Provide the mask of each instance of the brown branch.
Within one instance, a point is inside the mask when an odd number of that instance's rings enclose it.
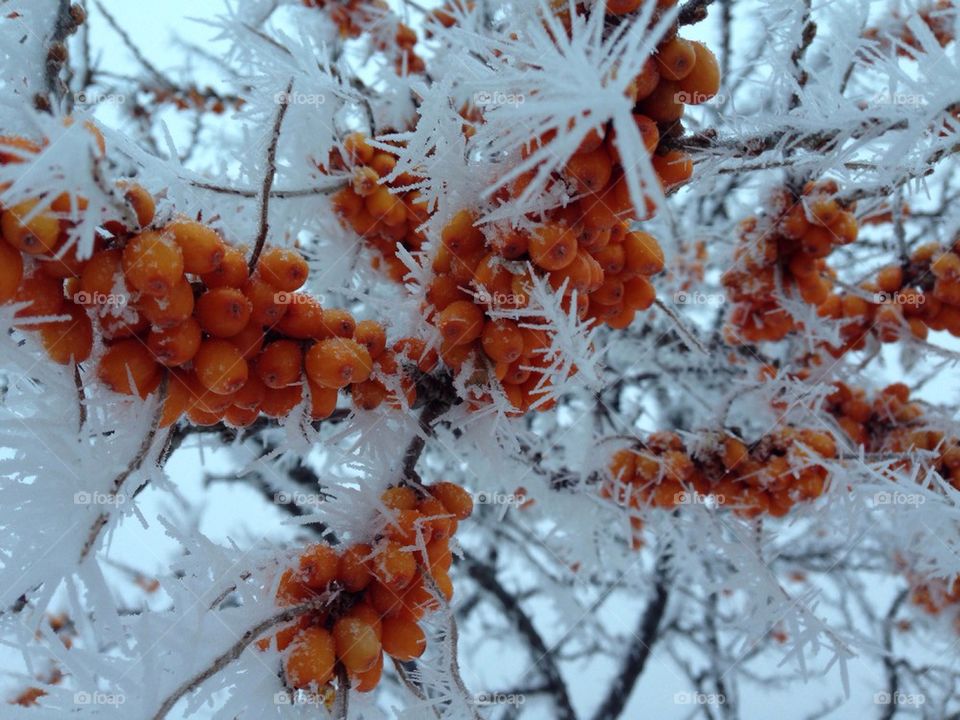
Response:
[[[690,0],[680,8],[677,18],[677,24],[681,26],[694,24],[702,21],[707,18],[708,8],[715,0]]]
[[[347,187],[348,182],[344,180],[331,185],[319,186],[309,188],[289,189],[275,189],[270,191],[269,197],[279,199],[289,199],[331,194]],[[251,198],[260,197],[263,190],[228,187],[200,181],[190,181],[191,186],[219,193]]]
[[[654,595],[641,617],[638,627],[634,634],[635,638],[622,662],[620,672],[594,716],[592,720],[615,720],[620,717],[641,674],[660,633],[660,624],[663,618],[669,595],[667,572],[669,553],[662,553],[658,559],[655,574]]]
[[[345,667],[342,663],[338,663],[337,668],[337,675],[338,685],[333,712],[334,716],[337,720],[348,720],[350,683],[347,671]]]
[[[265,174],[260,194],[260,212],[258,233],[249,262],[249,273],[253,274],[269,232],[269,208],[270,194],[276,173],[276,157],[282,126],[289,104],[288,100],[294,84],[292,77],[288,84],[276,116],[267,153]]]
[[[209,666],[192,678],[184,682],[165,699],[157,713],[152,716],[152,720],[163,720],[180,699],[222,670],[230,663],[238,659],[245,649],[271,628],[288,622],[309,612],[321,609],[329,603],[329,599],[315,599],[305,603],[287,608],[249,629],[227,650],[215,658]]]

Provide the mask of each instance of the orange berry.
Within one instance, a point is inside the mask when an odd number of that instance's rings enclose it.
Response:
[[[849,244],[855,241],[858,235],[858,224],[856,219],[852,213],[840,210],[830,223],[828,228],[837,239],[840,244]]]
[[[248,427],[256,421],[260,415],[260,408],[242,408],[232,405],[223,413],[223,420],[226,425],[232,428],[243,428]]]
[[[198,379],[203,386],[216,394],[225,395],[234,393],[242,388],[247,381],[249,372],[247,363],[239,349],[230,341],[219,339],[209,339],[202,342],[194,358],[194,368]]]
[[[234,406],[245,410],[259,409],[267,392],[267,388],[255,374],[250,374],[247,381],[232,397],[231,400]]]
[[[63,365],[82,362],[89,358],[93,345],[93,334],[92,323],[83,308],[72,303],[67,303],[60,313],[69,315],[71,319],[50,323],[45,323],[40,330],[41,340],[49,357],[55,362]]]
[[[63,281],[49,276],[37,270],[22,279],[14,298],[15,303],[29,303],[14,314],[16,319],[31,319],[59,315],[64,303]],[[16,324],[19,328],[30,330],[37,330],[43,328],[44,322],[34,323],[20,321]]]
[[[260,408],[261,412],[268,417],[275,418],[284,418],[303,401],[303,384],[296,384],[283,388],[269,390],[265,395]]]
[[[408,586],[416,574],[416,561],[413,553],[403,550],[401,544],[389,540],[382,543],[376,551],[371,563],[373,574],[385,587],[395,591],[400,590]]]
[[[246,327],[251,318],[252,304],[245,294],[236,288],[224,287],[207,290],[199,297],[196,304],[196,316],[204,331],[215,337],[226,338],[234,336]]]
[[[34,255],[52,252],[56,246],[60,231],[59,219],[46,210],[36,210],[40,200],[30,199],[9,207],[0,216],[0,229],[5,240],[12,246],[24,253]]]
[[[322,420],[331,416],[336,409],[338,398],[338,389],[320,386],[313,382],[308,377],[307,382],[310,395],[310,416],[312,420]]]
[[[381,678],[383,669],[383,655],[382,652],[378,654],[377,659],[372,667],[366,671],[354,674],[353,678],[357,681],[350,689],[359,692],[369,692],[376,688]]]
[[[636,76],[627,91],[628,96],[633,98],[634,102],[640,102],[649,96],[657,87],[661,79],[658,62],[656,61],[655,57],[651,56],[645,62],[640,74]]]
[[[323,321],[325,313],[319,302],[311,296],[305,294],[295,293],[287,297],[289,305],[280,305],[286,311],[276,328],[279,332],[291,338],[300,339],[321,338],[325,337],[325,327]]]
[[[341,554],[338,561],[337,576],[340,582],[348,592],[361,592],[371,583],[372,576],[367,558],[372,554],[372,546],[365,544],[356,544],[348,547]]]
[[[303,354],[300,346],[297,342],[290,340],[277,340],[267,345],[257,357],[255,364],[255,371],[266,387],[274,389],[283,388],[301,381],[303,368]]]
[[[474,224],[476,218],[474,214],[467,210],[459,210],[441,231],[441,242],[443,247],[450,251],[453,255],[461,257],[476,253],[484,249],[485,245],[485,239],[483,233]]]
[[[669,80],[661,80],[649,96],[640,103],[638,110],[658,123],[674,123],[682,117],[684,112],[684,105],[680,100],[684,95],[677,84]]]
[[[100,380],[114,392],[130,395],[137,394],[144,399],[157,388],[162,378],[162,367],[157,364],[148,348],[138,340],[128,339],[119,341],[108,348],[100,359],[97,372]]]
[[[153,231],[145,231],[129,240],[123,251],[122,262],[124,274],[131,285],[145,294],[160,297],[166,296],[181,279],[184,271],[184,263],[182,254],[178,246],[169,237]]]
[[[452,346],[470,343],[481,335],[484,325],[483,312],[479,307],[467,300],[460,300],[452,303],[442,310],[437,316],[436,325],[446,344]]]
[[[642,0],[606,0],[605,10],[607,14],[614,15],[622,15],[634,12],[640,7]]]
[[[438,572],[448,572],[452,564],[452,555],[449,548],[449,543],[447,539],[434,539],[426,545],[427,556],[425,564],[433,575]]]
[[[664,270],[664,257],[662,249],[656,239],[647,233],[640,231],[627,232],[623,242],[625,261],[625,268],[627,272],[647,276],[656,274]]]
[[[426,647],[426,639],[422,630],[415,622],[399,618],[387,617],[382,622],[382,640],[383,650],[392,657],[402,662],[412,660],[422,655]]]
[[[418,501],[418,497],[416,493],[412,488],[405,486],[395,486],[384,491],[381,496],[381,500],[386,507],[392,510],[412,510],[416,509]]]
[[[305,259],[296,250],[276,247],[269,249],[262,254],[259,260],[258,271],[265,281],[281,291],[292,292],[303,286],[309,273],[309,267]]]
[[[0,242],[0,304],[8,302],[14,298],[23,277],[23,260],[20,251],[5,243]]]
[[[575,234],[565,227],[557,224],[546,224],[537,228],[530,239],[528,251],[533,262],[541,268],[549,271],[558,270],[573,262],[577,253],[577,240]]]
[[[455,533],[457,526],[457,521],[452,512],[445,507],[437,498],[431,496],[421,501],[418,505],[418,509],[424,517],[428,518],[431,529],[431,538],[439,540],[449,538]]]
[[[350,158],[355,164],[366,165],[373,159],[376,151],[367,144],[365,136],[359,132],[355,132],[346,136],[343,141],[343,145],[344,149]]]
[[[487,355],[496,362],[512,363],[521,356],[523,349],[523,336],[515,322],[507,319],[501,320],[491,320],[485,323],[481,337],[482,347]]]
[[[91,304],[113,293],[119,282],[120,287],[126,289],[126,285],[122,278],[122,254],[119,249],[97,250],[85,265],[80,277],[79,292],[75,300],[84,304]]]
[[[305,365],[307,374],[313,382],[328,388],[341,388],[352,383],[365,381],[369,376],[372,369],[372,361],[365,347],[350,339],[337,337],[323,340],[314,344],[306,354]]]
[[[166,297],[158,298],[151,296],[142,296],[137,305],[138,311],[142,313],[151,324],[162,329],[174,327],[191,317],[195,307],[193,289],[186,278],[181,277],[180,281],[174,286]]]
[[[598,192],[609,183],[613,170],[611,160],[606,151],[601,147],[591,152],[582,152],[573,155],[567,163],[564,174],[573,183],[577,193]]]
[[[125,189],[124,198],[133,210],[136,216],[139,227],[143,228],[150,224],[154,219],[156,207],[155,201],[152,195],[144,188],[138,184],[131,184]]]
[[[473,499],[467,491],[458,485],[450,482],[440,482],[429,487],[429,491],[443,506],[449,512],[458,520],[464,520],[472,514],[473,508]]]
[[[148,335],[147,344],[157,361],[166,366],[173,367],[182,365],[193,359],[199,349],[202,339],[202,333],[199,323],[193,318],[186,318],[182,323],[169,328],[153,331]]]
[[[291,647],[285,662],[285,675],[287,680],[293,687],[301,689],[312,687],[318,689],[325,685],[333,676],[336,659],[336,646],[333,636],[324,628],[312,626],[301,630]]]
[[[243,286],[242,293],[250,301],[250,320],[261,326],[274,327],[291,311],[304,310],[299,307],[301,298],[307,304],[314,302],[309,296],[297,294],[286,294],[282,293],[268,283],[257,277],[247,279]],[[283,334],[294,336],[290,333],[281,330]]]
[[[368,670],[375,665],[381,654],[381,644],[374,627],[370,624],[358,618],[352,617],[342,617],[333,626],[333,634],[338,658],[350,673],[360,673]]]
[[[234,344],[241,352],[245,360],[251,361],[259,354],[262,349],[265,335],[262,327],[251,321],[238,333],[230,337],[230,342]]]
[[[311,546],[300,556],[299,565],[299,575],[303,582],[311,589],[319,592],[325,590],[330,582],[337,578],[338,558],[337,554],[331,546],[324,544],[316,544]]]
[[[243,288],[248,278],[248,267],[243,252],[236,248],[224,244],[224,251],[219,265],[210,271],[201,274],[201,279],[204,285],[208,288],[228,287]]]
[[[329,308],[323,310],[322,325],[323,330],[322,335],[317,339],[322,339],[334,337],[349,338],[353,338],[355,332],[356,324],[355,320],[349,312],[343,309],[337,308]]]
[[[355,340],[366,348],[371,358],[375,360],[380,357],[384,350],[386,345],[386,335],[383,326],[372,320],[364,320],[356,324],[353,336]]]
[[[678,86],[685,95],[682,101],[686,104],[700,104],[714,97],[719,90],[721,78],[719,65],[715,56],[712,52],[704,43],[696,41],[690,41],[695,54],[695,62],[692,70],[684,77],[678,81]]]
[[[416,545],[421,537],[427,542],[430,538],[431,527],[422,521],[422,515],[415,509],[405,510],[395,510],[388,518],[388,523],[383,534],[389,539],[395,541],[401,546],[406,547]]]
[[[648,309],[653,303],[656,296],[656,291],[653,285],[646,277],[639,276],[625,281],[624,286],[623,303],[625,307],[635,311]]]
[[[227,246],[217,232],[211,228],[198,222],[187,220],[180,220],[171,223],[164,228],[164,233],[169,233],[180,249],[183,257],[183,265],[184,271],[191,274],[200,275],[216,271],[221,265],[226,254]]]
[[[652,160],[653,167],[665,188],[671,188],[689,180],[693,172],[693,162],[689,155],[679,150],[671,150],[661,155],[653,155]]]

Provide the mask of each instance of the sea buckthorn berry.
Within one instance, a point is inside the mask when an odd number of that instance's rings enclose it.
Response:
[[[314,344],[306,354],[305,363],[306,372],[312,381],[322,386],[330,388],[341,388],[354,382],[363,382],[368,378],[372,369],[372,361],[365,347],[353,340],[345,338],[330,338]]]
[[[207,290],[198,299],[196,305],[196,316],[204,331],[215,337],[227,338],[235,335],[246,327],[251,318],[252,303],[243,292],[234,288],[225,287]]]
[[[429,491],[443,506],[449,512],[458,520],[465,520],[473,513],[473,499],[467,491],[458,485],[450,482],[441,482],[428,487]]]
[[[261,255],[258,266],[258,271],[265,281],[279,290],[287,292],[292,292],[299,289],[306,282],[309,272],[309,267],[305,259],[296,250],[276,247],[267,250]]]
[[[167,389],[159,424],[161,428],[171,426],[181,418],[194,404],[194,399],[188,381],[178,372],[174,371],[167,374]]]
[[[187,418],[192,425],[200,427],[210,427],[216,425],[222,421],[225,410],[217,411],[206,411],[197,406],[193,406],[187,412]]]
[[[657,62],[655,57],[651,56],[645,62],[640,74],[635,77],[626,93],[636,102],[640,102],[649,96],[656,88],[660,82],[661,78]]]
[[[507,319],[487,321],[484,326],[481,337],[482,346],[486,354],[496,362],[512,363],[521,356],[523,349],[523,336],[515,322]]]
[[[652,165],[666,189],[672,188],[689,180],[693,173],[693,162],[689,155],[679,150],[671,150],[661,155],[653,155],[652,160]]]
[[[82,304],[93,304],[99,299],[114,293],[117,287],[125,291],[126,285],[122,270],[122,251],[115,249],[96,251],[86,264],[80,276],[79,291],[76,301]]]
[[[377,380],[373,379],[369,379],[365,381],[351,384],[350,389],[351,396],[353,403],[356,408],[369,411],[377,408],[387,399],[389,394],[385,386]]]
[[[648,97],[641,102],[638,109],[643,114],[651,118],[658,123],[673,123],[680,119],[684,112],[684,105],[680,98],[684,96],[677,83],[667,80],[661,80]]]
[[[208,272],[201,274],[201,280],[208,289],[223,287],[243,288],[248,279],[248,269],[247,262],[242,251],[234,247],[226,246],[219,266]]]
[[[426,648],[426,638],[421,628],[413,621],[392,617],[387,617],[382,620],[382,643],[384,652],[397,660],[402,662],[414,660],[422,655]]]
[[[395,510],[412,510],[416,509],[418,502],[418,498],[417,494],[412,488],[405,486],[398,486],[389,488],[382,493],[381,500],[386,507]]]
[[[142,229],[149,225],[154,219],[156,207],[155,201],[152,195],[144,188],[138,184],[131,184],[124,190],[124,198],[133,210],[137,218],[138,225]]]
[[[416,545],[421,538],[425,542],[429,542],[431,530],[430,526],[423,522],[421,514],[416,510],[397,510],[387,518],[388,522],[384,532],[385,536],[390,540],[397,542],[400,546],[407,547]]]
[[[309,391],[309,396],[310,404],[309,409],[311,420],[322,420],[330,417],[336,409],[338,398],[338,389],[325,387],[316,384],[308,378],[307,383]]]
[[[376,360],[383,353],[386,346],[386,335],[383,326],[372,320],[364,320],[357,323],[354,331],[353,338],[367,349],[371,359]]]
[[[684,77],[678,81],[678,86],[685,95],[682,101],[686,104],[700,104],[714,97],[719,89],[721,81],[720,69],[716,57],[704,43],[696,41],[690,41],[695,53],[695,62],[692,70]]]
[[[368,559],[372,553],[372,546],[365,544],[358,544],[347,547],[338,558],[337,578],[347,592],[360,592],[367,588],[373,578],[369,565]]]
[[[450,346],[465,345],[477,339],[483,331],[484,321],[482,310],[470,301],[462,300],[451,303],[438,314],[436,324],[446,344]]]
[[[197,275],[212,273],[220,267],[226,254],[227,246],[217,232],[211,228],[198,222],[187,220],[179,220],[169,224],[164,228],[164,232],[169,233],[180,249],[183,257],[183,268],[185,272]]]
[[[433,539],[426,547],[427,556],[425,565],[426,564],[432,574],[439,572],[448,572],[452,564],[452,556],[447,539]]]
[[[34,199],[21,202],[6,209],[0,216],[0,229],[5,240],[12,246],[26,254],[35,255],[52,252],[56,246],[60,231],[60,225],[58,219],[48,211],[38,208],[40,201]]]
[[[319,303],[309,296],[297,293],[293,294],[286,294],[279,291],[274,287],[261,279],[254,277],[247,280],[242,288],[242,292],[250,302],[250,319],[261,326],[271,327],[278,324],[291,311],[301,313],[291,320],[291,325],[299,326],[297,320],[302,320],[309,316],[313,306],[319,307]],[[301,336],[281,329],[284,334],[302,339],[311,335]],[[310,329],[320,326],[309,324]]]
[[[386,587],[395,591],[400,590],[408,586],[416,574],[416,560],[412,553],[403,549],[399,543],[387,540],[377,549],[371,563],[373,573],[377,580]]]
[[[316,339],[324,337],[325,331],[323,322],[324,310],[316,299],[309,295],[297,293],[286,296],[287,304],[278,306],[284,313],[281,319],[276,325],[276,329],[282,334],[295,339]]]
[[[683,79],[693,71],[697,58],[695,47],[692,43],[676,36],[659,46],[656,57],[661,75],[669,80],[676,81]]]
[[[183,257],[179,248],[170,238],[153,231],[146,231],[132,238],[123,249],[122,262],[124,274],[132,286],[145,294],[160,297],[166,296],[181,279],[184,270]]]
[[[608,184],[612,175],[612,165],[611,160],[606,151],[601,147],[591,152],[585,152],[574,154],[567,163],[564,173],[573,183],[578,193],[597,192]]]
[[[268,417],[275,418],[284,418],[303,401],[303,384],[296,384],[284,388],[268,390],[261,404],[261,412]]]
[[[442,245],[455,255],[462,256],[478,252],[485,247],[485,239],[483,233],[474,224],[476,218],[474,214],[467,210],[461,210],[455,214],[441,232],[441,239]]]
[[[194,358],[194,368],[198,379],[203,386],[216,394],[225,395],[234,393],[241,389],[247,381],[249,372],[247,363],[239,349],[231,342],[221,339],[208,339],[202,343]]]
[[[10,245],[0,242],[0,304],[7,303],[15,297],[23,277],[23,260],[20,252]]]
[[[144,399],[157,388],[162,378],[162,368],[154,359],[148,348],[140,340],[128,339],[119,341],[109,347],[100,359],[97,371],[99,379],[114,392],[130,395],[137,394]]]
[[[381,655],[381,643],[373,626],[358,618],[342,617],[334,624],[332,633],[334,638],[337,656],[347,670],[354,674],[364,672],[374,666]]]
[[[193,359],[199,349],[202,339],[202,333],[199,323],[193,318],[186,318],[182,323],[168,328],[154,331],[148,335],[147,344],[157,361],[166,366],[173,367],[182,365]]]
[[[363,693],[373,691],[379,683],[382,675],[383,667],[383,652],[379,653],[376,661],[372,667],[366,671],[354,674],[353,678],[355,682],[350,689]]]
[[[297,342],[289,340],[277,340],[267,345],[258,356],[255,362],[255,371],[266,387],[274,389],[285,387],[301,381],[303,369],[303,354],[300,346]]]
[[[49,357],[55,362],[63,365],[83,362],[89,358],[93,345],[93,331],[90,319],[82,307],[68,302],[59,314],[68,314],[70,319],[51,323],[45,323],[40,330],[41,341]]]
[[[350,158],[355,164],[366,165],[373,159],[376,151],[367,144],[365,136],[359,132],[355,132],[346,136],[343,141],[343,145],[344,149]]]
[[[606,0],[605,8],[607,14],[614,15],[622,15],[634,12],[640,7],[642,0]]]
[[[29,330],[37,330],[42,328],[45,322],[24,322],[35,319],[58,315],[64,304],[63,281],[51,277],[36,270],[23,278],[14,298],[15,303],[29,303],[16,312],[15,317],[20,321],[16,323],[19,328]]]
[[[193,288],[185,278],[181,277],[180,281],[174,285],[169,294],[162,298],[146,295],[141,297],[136,306],[137,310],[154,326],[163,329],[174,327],[183,322],[191,316],[195,307]]]
[[[648,276],[661,272],[664,268],[664,257],[662,249],[656,239],[647,233],[640,231],[631,231],[625,236],[623,244],[625,259],[625,268],[627,272]]]
[[[352,315],[346,310],[338,308],[328,308],[323,311],[322,323],[323,333],[319,339],[323,339],[335,337],[346,338],[353,338],[356,327],[356,322]]]
[[[538,227],[531,237],[529,244],[529,254],[534,263],[544,270],[553,271],[565,267],[573,261],[577,253],[577,242],[575,234],[565,227],[557,224],[548,224]]]
[[[325,629],[315,626],[310,626],[300,631],[290,649],[285,661],[285,679],[294,687],[300,689],[311,687],[321,688],[333,677],[336,660],[336,646],[333,636]]]
[[[302,579],[311,590],[322,591],[337,577],[338,559],[337,554],[331,546],[322,543],[313,545],[306,550],[300,557],[299,564],[299,574]]]
[[[267,388],[255,374],[250,374],[246,383],[232,396],[231,400],[234,406],[243,409],[259,409],[264,398],[267,392]]]
[[[422,515],[428,519],[431,529],[431,538],[438,540],[449,538],[455,533],[458,521],[448,509],[434,496],[420,501],[418,508]]]
[[[624,286],[623,303],[625,307],[635,311],[644,310],[648,309],[653,303],[656,297],[656,291],[653,285],[646,277],[639,276],[631,279],[624,282]]]
[[[232,428],[243,428],[251,426],[261,414],[259,408],[242,408],[232,405],[224,411],[223,420],[226,425]]]
[[[858,233],[858,224],[853,214],[849,212],[840,210],[829,224],[828,228],[834,235],[840,243],[845,245],[853,242],[857,239]]]

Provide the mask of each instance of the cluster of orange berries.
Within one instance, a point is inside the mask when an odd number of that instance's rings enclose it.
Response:
[[[955,38],[954,24],[956,13],[956,6],[953,0],[936,0],[936,2],[916,10],[917,15],[930,31],[940,46],[944,47]],[[917,51],[921,50],[922,46],[904,18],[894,9],[883,25],[866,29],[863,34],[864,38],[879,40],[883,49],[889,49],[890,45],[889,39],[880,33],[886,33],[896,36],[901,44],[896,47],[897,54],[906,57],[912,57],[911,49]]]
[[[807,183],[799,197],[784,188],[775,193],[769,218],[748,218],[740,224],[740,240],[734,255],[735,267],[724,274],[722,282],[734,304],[725,334],[730,344],[779,340],[797,328],[794,319],[781,305],[778,294],[795,290],[805,302],[819,307],[829,301],[832,286],[831,271],[824,260],[836,246],[852,243],[858,235],[858,224],[850,209],[843,207],[835,196],[838,190],[836,183],[829,181]]]
[[[782,427],[749,446],[732,434],[719,438],[713,450],[702,450],[694,454],[687,450],[681,436],[671,432],[653,433],[640,449],[623,449],[614,454],[610,467],[610,478],[606,478],[600,487],[601,497],[612,500],[621,507],[636,509],[644,507],[669,508],[712,496],[718,505],[723,505],[746,517],[754,517],[764,514],[782,518],[796,503],[815,499],[823,493],[829,472],[819,461],[837,456],[836,441],[830,433],[806,428]],[[634,530],[640,529],[637,519]]]
[[[292,624],[257,644],[264,651],[275,641],[277,650],[284,652],[284,674],[289,687],[320,692],[336,676],[338,664],[347,672],[353,689],[365,693],[375,688],[381,677],[384,653],[403,663],[421,656],[426,647],[426,636],[418,623],[426,613],[441,607],[440,594],[449,602],[454,592],[448,573],[452,560],[449,542],[460,522],[472,515],[473,499],[464,489],[454,483],[442,482],[423,488],[397,485],[386,490],[380,498],[387,510],[387,526],[373,544],[352,544],[339,552],[325,543],[310,547],[300,556],[298,569],[287,570],[281,578],[276,601],[284,607],[326,597],[330,600],[322,608],[302,615]]]
[[[342,37],[347,38],[356,38],[361,35],[385,15],[390,13],[389,5],[383,0],[351,0],[332,2],[325,0],[302,0],[306,7],[328,9],[330,18],[337,26]],[[425,70],[425,62],[413,49],[418,40],[416,31],[402,22],[398,22],[392,45],[380,39],[376,40],[377,49],[384,52],[394,51],[396,56],[394,62],[397,73],[401,75],[420,73]]]
[[[217,115],[223,114],[229,108],[237,110],[243,106],[245,101],[241,97],[233,96],[222,96],[209,86],[202,90],[197,87],[191,87],[180,90],[160,86],[150,89],[150,93],[154,102],[161,104],[169,104],[178,110],[185,110],[208,111]]]

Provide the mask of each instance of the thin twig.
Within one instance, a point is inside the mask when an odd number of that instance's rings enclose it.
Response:
[[[293,87],[292,77],[287,86],[285,93],[278,110],[272,131],[272,135],[266,158],[266,169],[260,196],[260,207],[259,228],[253,251],[249,261],[249,270],[252,275],[255,270],[269,231],[269,210],[270,194],[276,173],[276,157],[282,126],[289,104],[288,99]]]

